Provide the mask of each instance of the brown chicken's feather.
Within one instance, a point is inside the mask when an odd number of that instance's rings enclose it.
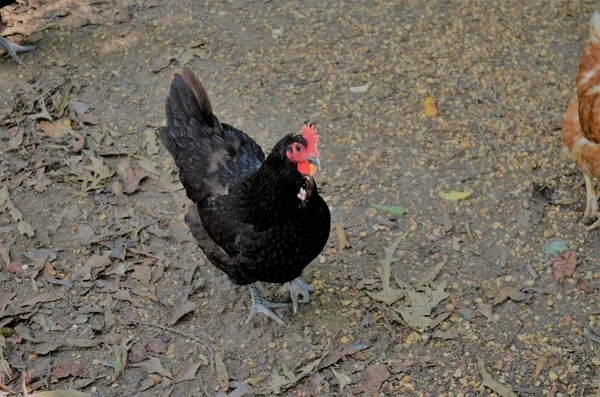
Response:
[[[594,143],[600,143],[600,14],[595,13],[590,22],[590,32],[587,44],[583,52],[579,67],[577,78],[577,94],[579,102],[579,117],[581,125],[581,130],[584,136],[590,141]]]
[[[600,146],[596,143],[600,143],[600,14],[595,13],[590,22],[590,35],[581,59],[577,77],[577,97],[572,100],[564,116],[562,134],[563,142],[577,166],[583,173],[589,176],[600,177]]]

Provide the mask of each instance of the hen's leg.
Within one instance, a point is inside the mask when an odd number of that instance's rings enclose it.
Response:
[[[268,317],[275,321],[281,325],[286,325],[276,314],[272,312],[269,308],[274,308],[285,307],[287,304],[269,302],[262,297],[256,285],[254,284],[250,284],[250,289],[252,301],[252,305],[250,313],[248,317],[245,322],[245,326],[254,318],[257,313],[262,313]]]
[[[310,292],[314,291],[315,288],[298,278],[294,280],[285,284],[284,288],[288,290],[290,294],[293,304],[293,310],[296,314],[298,310],[298,296],[302,295],[301,303],[308,303],[310,300]]]
[[[596,192],[592,178],[584,173],[584,177],[586,188],[586,209],[583,217],[589,218],[596,217],[598,213],[598,200]]]
[[[20,65],[24,66],[25,64],[16,53],[22,53],[31,51],[35,49],[35,46],[21,46],[17,44],[13,43],[6,39],[0,36],[0,49],[4,50]]]

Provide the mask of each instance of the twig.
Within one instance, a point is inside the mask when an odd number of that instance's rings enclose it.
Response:
[[[210,396],[206,389],[206,388],[202,380],[202,377],[203,376],[199,375],[199,381],[202,388],[206,396],[208,397]]]
[[[508,349],[513,343],[521,331],[523,327],[523,326],[522,322],[519,327],[513,336],[508,342],[504,348],[504,350]]]
[[[490,65],[490,73],[492,81],[493,93],[493,98],[496,99],[497,99],[497,91],[495,79],[493,72],[493,66]]]
[[[466,231],[470,240],[473,241],[474,239],[471,231],[470,226],[468,221],[465,221],[464,223]]]
[[[493,149],[492,147],[487,140],[479,123],[476,118],[473,117],[467,110],[455,105],[451,104],[447,105],[452,108],[456,109],[462,112],[474,122],[477,128],[480,137],[487,147],[492,157],[493,161],[496,166],[498,165],[498,162]]]
[[[209,344],[205,342],[201,339],[192,335],[176,329],[164,326],[157,324],[147,322],[143,322],[135,320],[128,320],[128,322],[150,327],[158,328],[159,329],[174,333],[187,338],[192,339],[199,343],[203,345],[209,350],[210,356],[211,374],[215,373],[214,357],[214,353],[212,349]]]
[[[584,337],[587,339],[597,343],[600,344],[600,337],[597,336],[587,331],[584,331],[583,336]]]

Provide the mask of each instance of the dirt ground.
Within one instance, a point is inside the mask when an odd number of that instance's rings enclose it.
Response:
[[[588,31],[587,21],[600,4],[589,1],[448,0],[414,1],[234,1],[32,0],[2,9],[10,40],[38,45],[36,51],[22,55],[24,68],[5,55],[0,60],[0,395],[24,395],[49,390],[79,389],[61,396],[211,396],[274,395],[297,396],[600,396],[599,231],[585,232],[585,189],[580,172],[561,155],[561,117],[574,93],[575,74]],[[172,159],[157,140],[157,129],[165,123],[164,100],[172,73],[186,64],[206,83],[217,116],[250,134],[267,151],[283,134],[299,130],[306,119],[319,125],[322,169],[317,182],[332,211],[332,232],[326,250],[305,270],[303,278],[316,288],[312,301],[294,315],[290,306],[276,311],[288,325],[280,326],[261,315],[244,328],[250,302],[248,288],[237,287],[205,260],[182,221],[188,202],[178,182]],[[289,297],[276,286],[261,285],[267,299],[289,303]],[[404,207],[405,215],[374,208],[372,204]],[[452,201],[439,195],[453,191],[468,197]],[[424,108],[433,98],[438,114]]]

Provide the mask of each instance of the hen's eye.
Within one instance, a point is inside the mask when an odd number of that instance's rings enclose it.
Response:
[[[302,149],[302,148],[298,143],[295,147],[296,151],[300,152]]]

